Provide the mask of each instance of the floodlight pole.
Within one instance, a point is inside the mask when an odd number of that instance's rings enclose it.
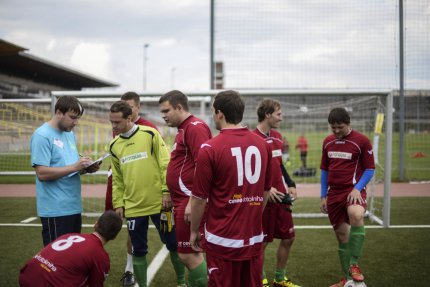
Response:
[[[399,180],[404,180],[404,127],[405,111],[404,88],[404,35],[403,28],[404,30],[403,17],[403,0],[399,0]]]
[[[214,1],[216,0],[211,0],[210,3],[210,67],[209,65],[210,71],[210,88],[212,91],[215,87],[214,83],[215,85],[214,64],[214,16],[215,18],[214,11]]]
[[[147,48],[150,46],[147,42],[143,47],[143,88],[144,92],[146,89],[147,83]]]

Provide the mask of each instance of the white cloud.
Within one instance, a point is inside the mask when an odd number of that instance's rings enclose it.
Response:
[[[110,52],[109,46],[104,44],[86,43],[79,43],[75,48],[71,56],[70,61],[70,65],[76,68],[85,73],[87,73],[108,79],[112,77],[111,65]]]
[[[299,64],[307,62],[314,62],[318,60],[324,60],[327,56],[331,56],[337,54],[337,50],[332,48],[326,47],[313,47],[304,51],[291,55],[290,60],[291,62],[295,64]]]
[[[49,41],[46,47],[47,50],[50,51],[54,49],[56,45],[56,41],[57,40],[53,39]]]

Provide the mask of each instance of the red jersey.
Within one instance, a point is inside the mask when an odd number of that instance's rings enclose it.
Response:
[[[139,117],[135,122],[135,124],[139,125],[148,126],[158,130],[156,126],[151,122],[141,117]]]
[[[187,203],[192,190],[195,167],[198,153],[202,144],[212,138],[211,132],[207,124],[198,118],[192,115],[190,115],[187,119],[182,122],[178,128],[178,132],[175,138],[174,144],[171,152],[171,156],[167,171],[166,181],[172,198],[173,204],[176,209],[181,208],[185,209]]]
[[[219,135],[203,144],[198,156],[194,181],[193,196],[203,199],[208,199],[205,230],[205,251],[209,254],[229,260],[245,260],[262,253],[262,244],[264,237],[262,228],[263,198],[264,191],[270,190],[271,184],[271,151],[266,142],[246,128],[222,129]]]
[[[328,180],[329,192],[335,192],[335,193],[348,191],[349,192],[353,189],[355,185],[360,179],[363,173],[367,169],[375,169],[373,150],[369,139],[361,133],[352,130],[344,139],[338,139],[333,135],[326,137],[323,143],[322,158],[320,168],[328,171]]]
[[[286,193],[286,188],[281,169],[282,159],[282,152],[284,144],[281,134],[275,130],[270,130],[269,134],[267,135],[261,132],[257,127],[253,132],[263,138],[269,145],[271,150],[272,156],[271,166],[272,176],[272,182],[271,187],[275,188],[281,192]]]
[[[27,262],[25,266],[21,269],[19,281],[22,287],[30,286],[34,287],[45,286],[74,286],[103,286],[104,281],[108,274],[110,267],[109,256],[103,247],[101,240],[95,234],[79,234],[71,233],[62,236],[48,245],[39,253]]]
[[[298,141],[296,147],[302,152],[307,152],[308,150],[308,143],[306,138],[302,136],[301,135],[298,139]]]

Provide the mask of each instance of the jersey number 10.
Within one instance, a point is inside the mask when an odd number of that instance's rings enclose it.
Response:
[[[244,175],[249,183],[252,184],[256,183],[259,180],[261,172],[261,158],[260,151],[254,146],[250,146],[246,148],[245,157],[243,157],[241,148],[237,147],[231,148],[232,155],[236,158],[237,168],[238,182],[238,186],[243,186]],[[255,162],[254,171],[252,170],[252,166],[251,162],[253,155],[255,158]]]

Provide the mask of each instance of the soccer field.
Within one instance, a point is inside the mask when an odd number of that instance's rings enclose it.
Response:
[[[430,267],[430,198],[426,197],[414,198],[392,198],[392,228],[384,229],[374,225],[367,227],[364,254],[361,265],[366,278],[367,286],[428,286],[427,274]],[[296,238],[287,268],[287,273],[294,281],[303,286],[327,286],[339,280],[341,276],[337,255],[337,246],[335,238],[327,219],[296,219]],[[0,198],[0,207],[3,212],[0,224],[0,286],[17,286],[19,270],[27,260],[33,256],[42,248],[41,237],[41,229],[38,219],[22,225],[21,221],[36,216],[35,203],[35,198]],[[124,228],[116,239],[105,246],[111,257],[111,270],[105,286],[120,286],[119,281],[124,270],[125,258],[126,229]],[[175,286],[175,275],[172,267],[167,257],[155,274],[150,286]],[[162,247],[155,229],[149,231],[149,248],[148,261],[151,265],[155,256]],[[268,277],[273,278],[273,271],[275,267],[275,256],[277,241],[268,247],[265,266]],[[93,225],[95,218],[84,218],[84,224]],[[315,198],[302,198],[303,201],[318,202]],[[93,228],[85,227],[82,232],[91,232]]]

